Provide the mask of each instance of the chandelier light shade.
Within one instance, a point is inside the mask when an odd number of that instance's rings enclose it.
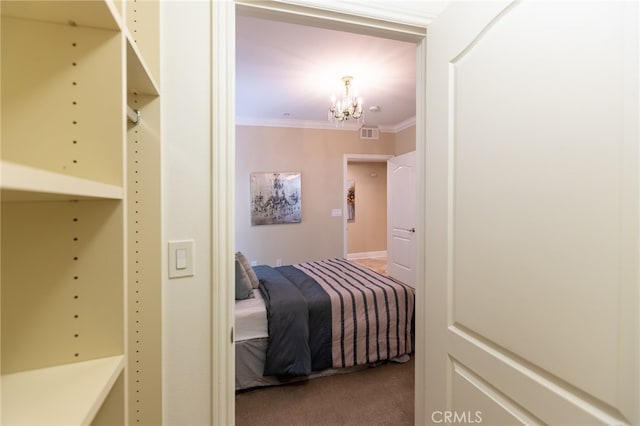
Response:
[[[356,97],[351,94],[351,82],[354,78],[351,76],[344,76],[342,80],[345,86],[345,90],[344,95],[340,98],[333,97],[328,116],[330,121],[343,122],[352,119],[357,121],[363,116],[362,99]]]

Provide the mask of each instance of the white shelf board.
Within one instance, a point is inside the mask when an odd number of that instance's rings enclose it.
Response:
[[[135,93],[155,96],[159,95],[158,87],[140,51],[127,30],[127,92],[131,93]]]
[[[1,376],[2,404],[1,425],[89,425],[97,413],[124,367],[124,356],[115,356],[10,374]]]
[[[120,29],[120,18],[113,0],[75,1],[56,1],[44,0],[20,1],[2,0],[2,15],[53,23],[116,30]]]
[[[122,199],[124,194],[122,187],[89,180],[39,169],[2,160],[0,164],[0,187],[2,188],[1,201],[39,201],[98,198],[107,199]]]

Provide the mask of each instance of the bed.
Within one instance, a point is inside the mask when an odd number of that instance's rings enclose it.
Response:
[[[329,374],[347,372],[388,360],[406,360],[413,349],[414,305],[415,297],[413,288],[344,259],[338,258],[278,267],[263,265],[250,268],[258,283],[249,297],[235,302],[236,390],[287,383]]]

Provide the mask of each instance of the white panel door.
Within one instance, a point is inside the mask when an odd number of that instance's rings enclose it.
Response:
[[[426,345],[424,413],[417,401],[417,422],[505,424],[640,424],[640,319],[639,134],[638,2],[452,2],[427,30],[427,92],[425,212],[425,314]]]
[[[416,200],[416,186],[415,173],[416,155],[415,151],[391,158],[387,162],[387,203],[388,209],[387,216],[387,271],[390,276],[410,286],[415,286],[415,248]]]

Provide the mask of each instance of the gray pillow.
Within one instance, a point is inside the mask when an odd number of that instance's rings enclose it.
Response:
[[[259,280],[253,269],[246,258],[243,253],[237,251],[236,256],[236,261],[240,262],[250,280],[252,288],[258,288],[259,284]]]
[[[249,279],[245,271],[240,262],[237,259],[235,262],[235,300],[242,300],[254,297],[253,292],[253,288]]]

